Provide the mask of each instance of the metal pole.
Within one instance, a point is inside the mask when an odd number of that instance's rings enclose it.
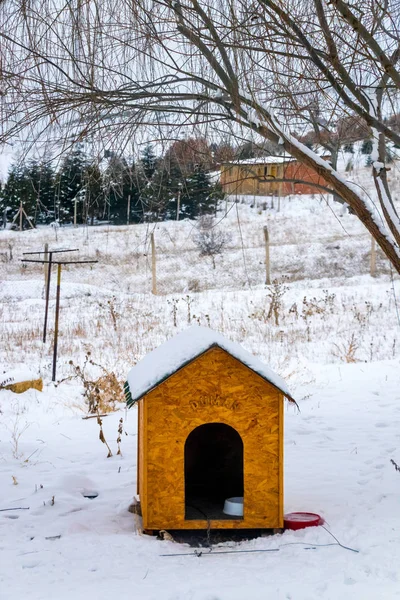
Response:
[[[58,263],[57,276],[57,286],[56,303],[55,322],[54,339],[53,362],[52,381],[54,382],[56,379],[56,368],[57,352],[58,336],[59,318],[60,296],[61,272],[61,265],[62,264]]]
[[[22,231],[23,217],[22,201],[20,201],[20,205],[19,214],[20,218],[19,231]]]
[[[48,316],[49,297],[50,291],[51,268],[52,266],[52,258],[53,252],[51,251],[47,254],[49,254],[49,260],[47,273],[46,290],[45,314],[44,322],[43,335],[43,343],[47,342],[46,341],[47,324]]]
[[[45,263],[47,263],[49,259],[49,247],[48,243],[45,243],[44,248],[44,259]],[[47,290],[47,286],[48,268],[48,264],[44,264],[44,271],[45,283],[45,287]]]

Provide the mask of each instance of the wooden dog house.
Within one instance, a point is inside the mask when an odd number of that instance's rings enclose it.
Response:
[[[164,529],[275,529],[283,527],[283,407],[284,397],[293,401],[283,380],[255,357],[236,344],[207,328],[193,326],[165,343],[143,358],[129,373],[125,386],[128,408],[138,403],[138,492],[140,499],[144,530],[148,532]],[[243,497],[243,516],[229,516],[224,511],[224,501],[232,497]]]

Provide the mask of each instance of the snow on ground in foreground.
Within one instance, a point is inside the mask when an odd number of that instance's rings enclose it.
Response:
[[[370,239],[355,217],[316,198],[295,198],[281,203],[281,211],[247,204],[227,204],[228,216],[219,224],[230,240],[213,267],[209,258],[200,256],[194,240],[198,224],[189,222],[55,231],[46,228],[30,232],[0,232],[0,375],[14,369],[27,369],[44,377],[44,392],[30,390],[21,395],[0,390],[0,508],[26,508],[30,510],[0,511],[0,600],[102,599],[179,600],[338,600],[400,599],[400,477],[389,460],[400,462],[400,330],[396,307],[400,294],[399,277],[392,277],[386,259],[378,253],[378,277],[369,277]],[[127,511],[136,490],[136,409],[121,410],[103,419],[104,433],[115,456],[108,458],[95,419],[84,420],[83,386],[74,378],[55,387],[51,382],[52,336],[55,290],[52,282],[48,341],[41,343],[44,308],[43,267],[20,265],[21,252],[40,249],[47,240],[53,246],[81,247],[82,253],[98,258],[98,265],[66,268],[62,276],[58,380],[73,375],[73,364],[82,366],[87,355],[123,381],[131,367],[154,348],[191,323],[211,327],[261,359],[286,380],[302,412],[285,405],[285,511],[309,511],[323,514],[329,530],[344,544],[360,553],[329,545],[335,541],[322,527],[235,543],[225,543],[222,548],[235,550],[280,549],[276,552],[216,554],[193,557],[191,547],[141,535],[139,519]],[[150,295],[149,230],[156,229],[159,296]],[[265,288],[263,229],[267,222],[270,231],[273,286]],[[117,427],[122,415],[127,435],[122,436],[122,456],[116,456]],[[99,377],[101,369],[89,365],[88,376]],[[278,310],[269,314],[272,297],[278,300]],[[83,497],[97,492],[95,500]],[[190,556],[160,556],[184,553]]]
[[[5,600],[29,596],[31,600],[108,597],[183,600],[233,600],[270,598],[298,600],[352,598],[368,600],[400,598],[400,543],[399,476],[388,461],[399,452],[400,392],[398,362],[388,361],[371,366],[366,364],[314,366],[315,380],[305,390],[311,395],[300,402],[300,414],[288,405],[285,414],[285,510],[315,511],[323,515],[328,527],[343,544],[360,551],[355,553],[336,546],[309,548],[314,544],[330,544],[334,541],[323,528],[316,528],[257,539],[237,544],[225,543],[219,549],[251,550],[279,548],[279,552],[167,557],[161,554],[192,553],[191,547],[140,535],[137,517],[127,512],[136,484],[136,409],[128,411],[122,445],[123,455],[106,459],[105,448],[98,439],[98,427],[94,419],[84,420],[70,408],[78,391],[72,386],[54,389],[50,383],[42,394],[32,390],[19,397],[7,391],[1,393],[2,417],[0,494],[2,507],[30,507],[25,511],[0,512],[0,597]],[[17,451],[19,460],[13,458],[7,434],[13,428],[17,411],[20,430],[29,425],[20,439]],[[118,413],[104,419],[105,436],[115,452]],[[84,498],[82,493],[98,492],[96,500]]]

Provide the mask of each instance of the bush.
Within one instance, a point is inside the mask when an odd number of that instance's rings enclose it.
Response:
[[[220,254],[228,241],[228,236],[223,232],[217,229],[214,218],[210,216],[203,216],[199,222],[199,233],[195,236],[194,241],[198,248],[201,256],[207,256],[211,257],[214,270],[216,266],[215,259],[216,255]]]

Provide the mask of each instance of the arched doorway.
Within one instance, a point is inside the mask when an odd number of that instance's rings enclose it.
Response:
[[[214,519],[233,519],[223,513],[224,501],[231,496],[244,496],[243,453],[243,443],[239,434],[234,428],[222,423],[209,423],[199,426],[193,430],[186,439],[184,452],[185,472],[185,518],[189,520]]]

